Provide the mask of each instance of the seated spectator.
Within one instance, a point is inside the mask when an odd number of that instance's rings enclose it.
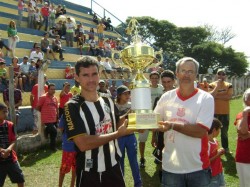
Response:
[[[106,23],[106,29],[109,30],[113,31],[113,26],[111,24],[111,20],[108,16]]]
[[[80,51],[80,55],[82,55],[82,51],[83,47],[86,42],[86,38],[85,34],[81,33],[80,32],[80,36],[78,38],[77,43],[77,47],[79,47]]]
[[[112,97],[110,92],[107,88],[106,82],[104,80],[100,80],[99,83],[99,89],[97,90],[100,96],[104,97],[108,97],[111,98]]]
[[[49,36],[53,38],[57,37],[55,36],[58,35],[58,33],[56,29],[56,27],[51,27],[49,31]]]
[[[42,52],[41,51],[41,47],[38,45],[33,44],[35,45],[33,46],[37,46],[35,47],[35,51],[32,51],[30,55],[30,60],[35,60],[36,63],[37,61],[37,59],[42,59],[40,60],[44,59],[44,56]]]
[[[67,14],[66,7],[66,5],[63,5],[61,10],[63,15],[66,14]]]
[[[7,75],[6,64],[4,59],[0,58],[0,84],[2,84],[7,87]]]
[[[90,40],[94,39],[95,31],[94,33],[94,28],[90,28],[90,30],[88,34],[89,40]]]
[[[105,72],[109,74],[110,74],[112,79],[116,79],[116,70],[112,68],[112,67],[109,61],[109,58],[106,58],[102,65],[103,65],[104,69]],[[108,77],[105,78],[108,79]]]
[[[117,96],[117,91],[116,80],[112,80],[111,86],[110,86],[109,90],[112,96],[112,99],[115,100]]]
[[[62,34],[62,27],[63,23],[61,19],[58,23],[57,22],[55,26],[56,30],[55,28],[56,31],[60,36],[61,39],[63,35]]]
[[[109,39],[107,39],[104,43],[104,51],[105,57],[107,57],[111,58],[111,47]]]
[[[96,55],[96,41],[94,39],[90,39],[92,40],[89,40],[89,47],[88,51],[89,55],[94,56]]]
[[[70,64],[67,64],[65,70],[65,78],[68,79],[73,79],[74,77],[74,71],[75,71],[73,66],[72,68]]]
[[[49,37],[49,34],[46,32],[45,31],[44,38],[41,39],[41,50],[45,53],[46,53],[47,58],[50,59],[49,56],[49,54],[51,54],[54,60],[57,61],[56,57],[55,56],[54,51],[51,49],[50,49],[48,37]]]
[[[39,8],[35,8],[34,16],[34,20],[33,25],[34,23],[34,28],[40,30],[42,26],[43,20],[42,16],[40,12]]]
[[[98,18],[95,12],[93,15],[92,21],[93,20],[94,23],[98,24],[99,23]]]
[[[29,70],[29,84],[32,85],[32,81],[34,83],[36,83],[37,71],[36,67],[36,63],[35,60],[31,60]]]
[[[17,57],[13,57],[12,59],[12,63],[11,65],[13,66],[14,76],[15,83],[17,87],[19,86],[22,92],[24,91],[23,88],[23,83],[22,79],[21,72],[20,64],[18,64],[19,59]]]
[[[81,86],[79,85],[79,81],[78,83],[75,79],[74,86],[72,86],[72,89],[71,87],[70,92],[74,95],[80,94],[81,92]]]
[[[58,52],[59,53],[59,57],[62,62],[64,60],[63,55],[64,48],[63,50],[62,45],[60,40],[60,36],[58,35],[56,35],[56,37],[52,42],[52,48],[54,52]]]
[[[96,55],[99,55],[103,57],[105,56],[104,53],[105,55],[105,50],[104,39],[103,38],[99,40],[98,43],[98,48],[96,48]]]
[[[57,18],[61,15],[63,15],[62,8],[61,4],[59,4],[56,9],[55,18]]]
[[[33,45],[32,50],[31,48],[30,52],[35,51],[36,51],[36,47],[40,45],[36,42],[34,42]]]
[[[28,62],[29,58],[28,56],[24,56],[23,59],[23,61],[20,65],[21,74],[22,78],[23,85],[25,85],[26,82],[29,78],[29,73],[30,63]]]

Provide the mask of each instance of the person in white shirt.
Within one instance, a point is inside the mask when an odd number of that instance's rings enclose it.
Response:
[[[23,61],[20,65],[21,74],[23,81],[22,79],[23,83],[23,87],[24,86],[26,82],[29,77],[29,73],[30,63],[28,62],[29,58],[28,56],[24,56],[23,59]]]
[[[106,58],[104,62],[103,61],[101,65],[103,65],[104,69],[105,72],[111,75],[111,78],[114,79],[116,78],[116,75],[117,71],[116,70],[112,68],[111,64],[109,62],[109,58]]]
[[[40,46],[36,46],[35,51],[32,51],[30,55],[30,60],[35,60],[35,63],[38,59],[42,59],[40,60],[44,59],[44,56],[42,52],[41,51],[41,47]]]

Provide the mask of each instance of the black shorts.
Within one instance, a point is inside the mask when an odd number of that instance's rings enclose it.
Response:
[[[124,180],[120,166],[120,164],[118,164],[104,172],[99,172],[93,171],[87,172],[83,170],[77,169],[76,173],[77,177],[76,186],[81,187],[87,187],[85,186],[94,187],[118,187],[125,187],[125,183]]]
[[[19,161],[14,162],[10,161],[8,161],[0,163],[0,186],[4,186],[4,182],[6,178],[7,174],[8,175],[12,183],[23,183],[25,182],[23,173],[18,162]]]

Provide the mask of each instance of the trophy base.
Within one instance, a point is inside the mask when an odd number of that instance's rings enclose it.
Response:
[[[158,122],[160,118],[160,114],[152,113],[130,113],[128,116],[128,129],[159,129]]]

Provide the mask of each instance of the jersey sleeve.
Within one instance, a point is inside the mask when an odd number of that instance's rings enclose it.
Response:
[[[83,121],[80,115],[80,105],[77,103],[69,102],[65,104],[64,109],[64,115],[66,122],[66,131],[68,139],[71,140],[75,137],[81,135],[85,134],[86,132],[85,126]]]

